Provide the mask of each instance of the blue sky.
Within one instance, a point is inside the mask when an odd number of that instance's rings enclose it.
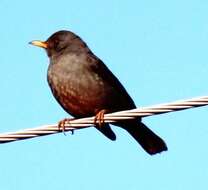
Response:
[[[56,3],[51,1],[11,1],[1,0],[0,7],[0,13],[1,33],[0,37],[1,45],[0,61],[1,68],[0,73],[1,89],[0,98],[1,132],[13,131],[56,122],[63,118],[68,116],[61,108],[51,94],[46,79],[46,73],[48,65],[48,59],[44,51],[28,45],[29,41],[38,39],[43,40],[47,39],[52,33],[61,29],[68,29],[78,34],[85,40],[96,55],[100,57],[122,82],[138,106],[145,106],[198,96],[208,95],[207,84],[208,60],[208,11],[208,2],[204,0],[165,1],[165,0],[130,1],[108,0],[101,2],[93,0],[85,1],[60,0]],[[93,128],[77,131],[73,136],[69,134],[65,136],[61,134],[0,145],[0,173],[1,189],[6,190],[20,189],[24,190],[51,189],[91,189],[127,189],[131,190],[142,189],[154,190],[207,189],[208,169],[207,165],[208,155],[207,143],[208,145],[207,107],[206,107],[145,118],[144,122],[167,142],[169,151],[152,157],[146,154],[128,134],[121,129],[113,127],[117,135],[117,142],[111,142]]]

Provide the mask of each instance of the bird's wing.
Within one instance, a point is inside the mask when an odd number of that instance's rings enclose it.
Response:
[[[129,95],[126,90],[115,75],[111,72],[108,68],[100,59],[95,56],[94,55],[94,60],[91,65],[91,70],[99,76],[107,85],[111,90],[112,99],[114,99],[114,104],[118,104],[116,105],[119,106],[120,110],[128,109],[132,109],[136,107],[132,99]]]

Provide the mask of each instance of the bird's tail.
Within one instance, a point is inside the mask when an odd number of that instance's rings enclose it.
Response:
[[[125,129],[126,129],[137,142],[142,146],[145,151],[151,155],[162,152],[167,150],[167,147],[164,141],[152,131],[141,122],[132,122],[132,126],[125,124],[126,125],[121,127]],[[127,125],[127,127],[125,126]]]
[[[112,130],[109,124],[107,123],[105,123],[102,127],[98,126],[95,126],[96,130],[97,129],[104,135],[111,140],[114,141],[116,140],[116,135],[115,134]]]

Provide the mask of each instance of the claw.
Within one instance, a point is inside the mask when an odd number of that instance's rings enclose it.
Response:
[[[74,134],[74,130],[72,128],[71,133],[72,136]]]
[[[70,124],[70,120],[71,121],[74,119],[72,118],[66,118],[64,119],[60,121],[59,120],[58,126],[58,130],[61,131],[61,129],[64,134],[65,135],[66,135],[65,131],[66,127],[66,124]],[[73,129],[72,131],[72,135],[74,133]]]
[[[105,122],[104,117],[105,112],[106,114],[106,110],[102,109],[104,110],[99,111],[96,115],[94,119],[94,125],[95,125],[101,128],[104,126]],[[97,122],[98,120],[98,124]]]

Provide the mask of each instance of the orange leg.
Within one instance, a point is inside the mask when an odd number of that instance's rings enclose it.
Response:
[[[94,125],[95,125],[101,128],[102,127],[103,127],[105,122],[104,117],[105,112],[106,114],[106,110],[104,109],[102,110],[100,110],[95,116],[94,121]]]
[[[58,122],[58,130],[61,131],[61,129],[64,134],[65,134],[65,132],[66,124],[70,124],[70,121],[74,120],[74,118],[66,118]],[[72,135],[74,133],[73,129],[72,131]]]

